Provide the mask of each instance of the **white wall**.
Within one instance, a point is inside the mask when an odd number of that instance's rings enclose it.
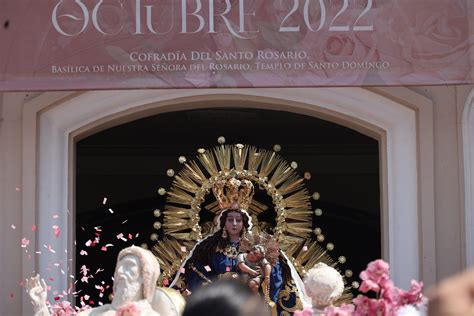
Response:
[[[22,267],[23,257],[20,246],[20,241],[23,235],[22,214],[22,172],[21,168],[22,152],[22,106],[24,99],[24,94],[6,94],[0,100],[0,171],[0,268],[1,274],[0,299],[0,315],[17,315],[21,314],[22,298],[22,290],[19,285],[22,278]],[[15,225],[16,229],[12,229],[11,225]]]

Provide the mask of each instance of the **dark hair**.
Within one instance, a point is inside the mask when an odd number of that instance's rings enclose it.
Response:
[[[218,281],[196,290],[188,299],[182,316],[235,316],[261,316],[270,315],[269,310],[261,299],[251,291],[247,285],[237,281],[225,280],[227,281]]]
[[[219,249],[225,249],[225,248],[229,242],[229,237],[225,238],[222,238],[222,231],[226,221],[227,215],[231,212],[237,212],[241,214],[243,219],[243,223],[244,229],[248,229],[250,220],[249,216],[245,213],[235,209],[230,209],[223,211],[221,218],[220,216],[219,230],[207,238],[198,245],[195,249],[192,256],[189,260],[190,263],[196,263],[198,266],[207,265],[211,262],[213,254]]]

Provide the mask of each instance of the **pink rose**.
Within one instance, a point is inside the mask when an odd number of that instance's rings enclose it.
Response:
[[[373,291],[377,293],[380,291],[380,286],[376,283],[371,280],[363,280],[359,288],[359,291],[365,293],[370,292],[368,291]]]
[[[325,309],[324,314],[326,316],[351,316],[353,313],[355,309],[355,306],[351,304],[343,304],[339,307],[329,307]]]
[[[422,292],[423,290],[423,283],[412,280],[411,285],[411,287],[409,291],[405,291],[397,288],[394,292],[395,292],[395,298],[394,300],[399,307],[406,305],[412,305],[421,303],[423,298]]]
[[[372,299],[365,296],[360,295],[354,299],[353,298],[353,302],[356,306],[353,315],[356,316],[377,315],[378,316],[391,316],[395,311],[396,307],[390,302],[386,300],[382,299]]]
[[[354,316],[363,316],[368,315],[368,314],[370,310],[370,300],[367,296],[360,295],[353,299],[353,304],[355,305],[355,309]]]
[[[394,298],[394,294],[396,289],[397,289],[394,285],[393,281],[389,279],[384,279],[386,280],[382,280],[380,284],[381,290],[381,298],[391,303],[393,303],[395,299]]]
[[[389,273],[389,264],[386,262],[380,259],[378,259],[368,264],[367,269],[362,272],[361,271],[360,278],[364,281],[369,280],[374,282],[380,285],[383,280],[386,280],[390,278]]]
[[[370,311],[368,315],[386,316],[390,316],[394,315],[395,310],[395,306],[386,300],[380,299],[379,300],[371,299],[369,302],[369,311]]]
[[[449,5],[443,0],[414,1],[410,0],[397,0],[383,6],[379,9],[376,27],[376,31],[385,35],[379,38],[378,52],[381,60],[389,61],[391,65],[390,70],[379,75],[389,83],[419,84],[437,81],[442,81],[446,83],[470,80],[469,46],[473,44],[469,42],[469,11],[466,0],[455,0],[449,1]]]
[[[379,38],[377,32],[330,32],[326,30],[323,32],[307,32],[305,37],[301,44],[303,49],[308,52],[310,62],[316,63],[321,66],[316,67],[311,70],[313,75],[312,82],[319,83],[341,85],[359,85],[367,82],[369,72],[369,68],[360,68],[354,65],[380,61],[377,52]],[[359,12],[360,8],[349,8],[348,11],[355,10],[352,14],[348,13],[340,16],[337,20],[339,25],[350,25],[354,22],[353,15]],[[338,12],[338,6],[332,5],[327,15],[334,17]]]
[[[304,308],[303,310],[299,310],[294,312],[294,316],[312,316],[313,314],[313,309],[309,308]]]

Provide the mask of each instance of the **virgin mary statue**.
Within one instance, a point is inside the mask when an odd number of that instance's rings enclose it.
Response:
[[[216,231],[196,244],[181,266],[171,285],[191,295],[198,288],[221,278],[241,279],[249,271],[242,271],[239,264],[243,255],[248,257],[247,253],[253,247],[249,247],[248,240],[262,240],[258,238],[252,238],[252,219],[247,210],[251,202],[254,191],[252,182],[245,179],[240,180],[233,178],[217,182],[213,188],[213,192],[219,204],[220,210],[217,220]],[[284,253],[278,248],[266,249],[265,244],[261,244],[259,250],[271,263],[271,272],[265,276],[262,271],[251,270],[255,277],[262,283],[263,293],[278,315],[288,315],[303,307],[312,305],[304,290],[303,282],[292,264]]]

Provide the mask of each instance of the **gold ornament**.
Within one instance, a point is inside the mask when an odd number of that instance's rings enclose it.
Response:
[[[219,136],[217,140],[218,142],[218,143],[222,145],[225,144],[226,140],[224,136],[220,136],[220,138]]]
[[[236,258],[239,254],[239,250],[238,248],[234,246],[228,245],[225,249],[221,251],[226,256],[229,258]]]
[[[254,229],[268,226],[273,229],[275,238],[280,248],[293,263],[299,274],[304,276],[305,272],[317,263],[322,262],[335,266],[339,263],[331,258],[328,253],[318,242],[309,240],[313,232],[313,211],[311,207],[311,196],[305,187],[305,181],[288,162],[284,160],[275,152],[241,144],[231,145],[222,144],[210,149],[200,148],[197,158],[188,162],[182,157],[183,168],[175,174],[172,185],[166,194],[166,204],[163,213],[163,240],[158,240],[153,249],[163,270],[160,282],[171,277],[177,272],[187,256],[180,250],[183,245],[188,249],[192,249],[197,241],[203,238],[202,233],[210,234],[216,231],[217,221],[200,222],[200,210],[204,208],[217,216],[222,211],[218,197],[215,202],[207,197],[214,190],[220,191],[225,203],[234,201],[238,207],[246,209],[254,221]],[[276,214],[276,224],[255,221],[262,212],[268,210],[268,206],[252,198],[253,189],[246,185],[248,180],[253,186],[266,192],[271,198]],[[232,255],[235,251],[229,248],[228,255]],[[324,235],[320,234],[316,238],[324,240]],[[280,146],[273,149],[281,150]],[[301,251],[304,247],[308,251]]]
[[[229,179],[222,179],[216,182],[213,187],[213,192],[219,204],[219,206],[222,210],[229,209],[241,209],[248,210],[249,206],[251,203],[254,192],[254,188],[252,182],[248,180],[239,180],[235,178]]]
[[[166,173],[168,177],[173,177],[175,173],[173,169],[168,169]]]

